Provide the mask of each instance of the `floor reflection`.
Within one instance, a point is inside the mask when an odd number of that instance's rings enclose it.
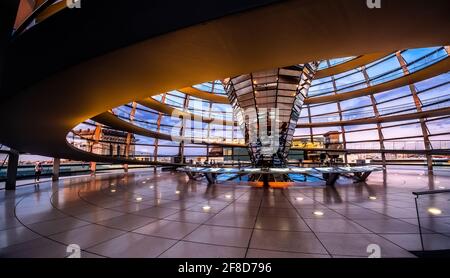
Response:
[[[282,189],[268,189],[251,187],[239,182],[229,182],[208,187],[205,180],[193,181],[179,173],[145,171],[69,178],[54,182],[42,182],[38,188],[30,187],[19,188],[16,192],[0,191],[0,257],[64,257],[67,243],[79,243],[83,250],[83,256],[92,257],[245,257],[367,257],[366,246],[372,243],[380,244],[384,257],[408,257],[413,255],[407,250],[420,250],[420,243],[412,191],[437,189],[450,183],[449,175],[419,175],[414,171],[392,171],[373,173],[365,183],[356,183],[347,179],[339,179],[335,187],[327,187],[319,182],[310,186],[306,184]],[[420,199],[419,206],[424,232],[425,247],[429,249],[450,249],[450,195],[435,195]],[[431,215],[428,211],[430,207],[439,208],[441,215]]]

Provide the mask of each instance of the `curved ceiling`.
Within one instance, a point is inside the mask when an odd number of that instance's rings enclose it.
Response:
[[[55,15],[18,37],[8,55],[10,63],[6,65],[7,83],[2,89],[2,101],[0,105],[0,141],[18,150],[49,156],[88,160],[93,158],[75,150],[66,143],[66,134],[77,124],[116,106],[163,92],[207,81],[264,69],[336,57],[361,55],[366,53],[391,52],[400,49],[450,44],[448,12],[450,4],[447,0],[434,1],[432,6],[425,1],[413,0],[384,0],[382,9],[368,9],[365,1],[331,0],[298,0],[273,3],[266,1],[264,7],[254,4],[238,5],[243,1],[231,1],[233,8],[227,7],[222,13],[203,3],[189,3],[191,10],[199,7],[204,13],[211,12],[209,16],[201,16],[197,13],[183,13],[181,23],[177,25],[167,23],[169,27],[162,31],[161,23],[156,22],[130,30],[133,26],[127,23],[121,27],[117,22],[102,22],[99,27],[81,22],[77,15],[93,24],[98,21],[97,10],[88,4],[81,9],[65,10]],[[119,23],[138,22],[158,10],[160,17],[172,18],[173,9],[163,9],[156,4],[139,4],[148,0],[130,4],[120,12]],[[115,37],[111,36],[104,42],[98,42],[102,29],[109,25],[111,35],[118,28]],[[31,46],[39,44],[44,37],[55,41],[44,41],[48,48],[43,56]],[[101,14],[118,15],[117,7],[108,5],[101,7]],[[75,30],[69,29],[49,35],[58,26],[72,26]],[[74,33],[79,41],[72,47],[67,43]],[[81,44],[82,50],[93,49],[88,55],[76,55]],[[60,56],[61,43],[66,47],[64,56]],[[411,15],[420,15],[421,21]],[[144,29],[152,30],[137,34]],[[218,1],[225,6],[227,1]],[[107,3],[99,0],[98,5]],[[106,43],[115,44],[113,48]],[[200,17],[204,22],[198,23]]]

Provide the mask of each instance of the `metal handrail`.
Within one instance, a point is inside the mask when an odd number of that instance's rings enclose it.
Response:
[[[418,201],[419,196],[423,195],[427,195],[445,193],[450,193],[450,189],[443,189],[441,190],[432,190],[424,191],[412,192],[412,194],[416,196],[415,199],[415,204],[417,217],[418,221],[419,231],[421,243],[422,251],[426,251],[424,249],[423,237],[419,213],[417,199]]]

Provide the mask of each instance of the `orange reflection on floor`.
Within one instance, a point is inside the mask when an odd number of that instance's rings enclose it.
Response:
[[[269,182],[269,187],[272,188],[287,188],[291,186],[294,186],[295,183],[293,182]],[[250,181],[252,182],[247,182],[247,184],[253,187],[259,188],[263,187],[263,182],[259,181],[258,182],[254,181]]]

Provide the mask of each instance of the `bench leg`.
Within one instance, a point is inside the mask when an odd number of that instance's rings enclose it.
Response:
[[[208,182],[208,186],[209,186],[216,183],[216,174],[212,173],[206,173],[205,175]]]
[[[324,173],[323,176],[324,180],[325,179],[327,187],[328,186],[334,186],[339,176],[339,174],[337,173]]]
[[[269,185],[269,179],[268,174],[263,174],[262,178],[263,180],[263,188],[267,188],[271,187]]]
[[[372,172],[357,172],[359,173],[354,173],[354,178],[355,176],[356,181],[361,182],[366,181],[368,177]]]
[[[188,171],[184,172],[186,173],[190,180],[195,180],[195,178],[192,173],[193,172],[189,172]]]

